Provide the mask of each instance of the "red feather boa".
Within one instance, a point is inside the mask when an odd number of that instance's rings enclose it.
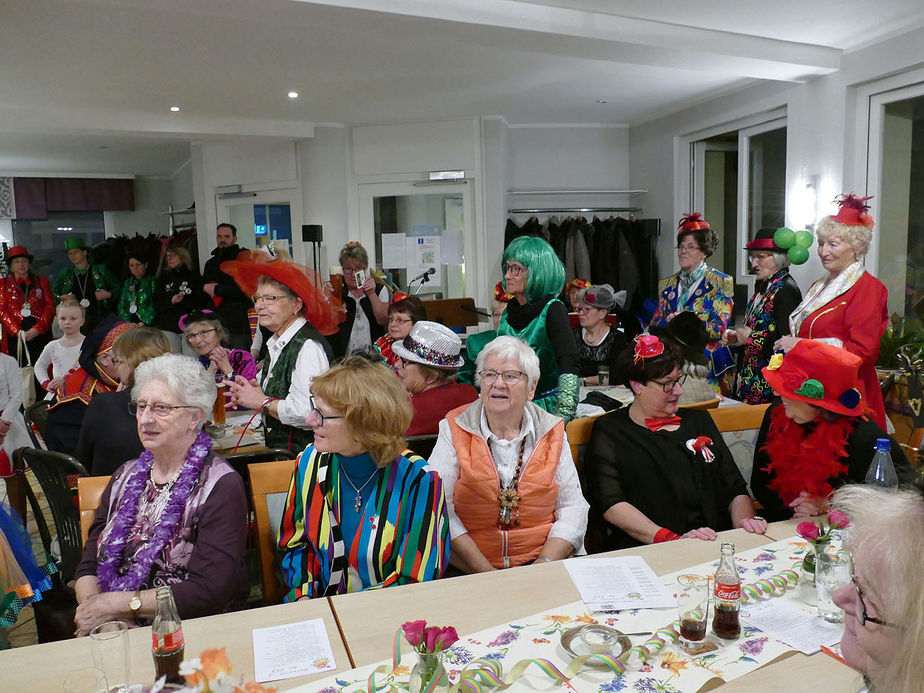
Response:
[[[819,417],[813,428],[807,428],[788,418],[782,404],[773,411],[767,437],[767,442],[764,448],[771,462],[762,469],[773,477],[767,487],[779,495],[785,505],[796,499],[803,490],[813,496],[824,498],[834,489],[829,482],[847,473],[848,465],[840,460],[847,455],[846,446],[848,437],[855,427],[856,421],[850,417],[838,417],[833,423]]]

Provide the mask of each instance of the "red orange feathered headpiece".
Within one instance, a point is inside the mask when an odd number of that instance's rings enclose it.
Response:
[[[702,218],[702,214],[697,212],[689,213],[680,219],[678,225],[678,232],[693,230],[707,230],[711,228],[707,221]]]
[[[853,226],[864,226],[871,229],[875,226],[874,220],[868,213],[869,205],[865,203],[873,196],[861,197],[851,194],[842,194],[837,197],[834,202],[839,206],[839,210],[837,214],[831,216],[831,219],[842,224]]]

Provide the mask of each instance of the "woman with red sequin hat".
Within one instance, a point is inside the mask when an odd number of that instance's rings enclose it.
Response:
[[[862,361],[859,371],[859,388],[865,402],[873,410],[873,418],[884,431],[887,427],[884,404],[875,368],[879,353],[880,341],[888,323],[887,290],[884,284],[863,268],[863,258],[869,249],[874,221],[867,211],[869,198],[849,194],[838,196],[838,214],[825,217],[818,223],[815,231],[818,243],[818,253],[827,274],[812,285],[790,317],[791,336],[781,338],[774,347],[788,352],[801,339],[817,339],[842,348],[859,356]]]

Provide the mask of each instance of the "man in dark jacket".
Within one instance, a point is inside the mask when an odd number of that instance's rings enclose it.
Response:
[[[216,229],[217,245],[210,258],[205,265],[203,275],[203,290],[214,302],[218,313],[231,336],[231,347],[238,349],[249,350],[252,342],[247,312],[252,306],[250,298],[245,295],[230,276],[220,270],[220,266],[222,262],[236,259],[238,254],[242,250],[237,244],[237,234],[236,227],[229,223],[220,223]]]

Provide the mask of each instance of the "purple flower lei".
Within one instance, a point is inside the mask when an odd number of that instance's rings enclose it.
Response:
[[[170,492],[170,496],[150,539],[136,555],[127,572],[121,576],[118,571],[122,564],[128,532],[135,524],[140,497],[147,485],[153,461],[153,454],[146,449],[140,456],[125,485],[112,527],[103,551],[104,557],[98,567],[97,573],[100,586],[104,592],[117,591],[130,591],[140,588],[149,574],[154,560],[174,534],[187,503],[189,494],[198,477],[205,459],[212,446],[211,438],[201,430],[187,452],[182,470]]]

